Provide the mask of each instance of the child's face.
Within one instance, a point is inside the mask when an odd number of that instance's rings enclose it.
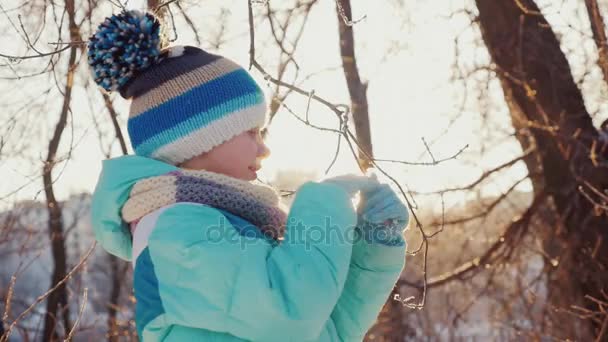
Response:
[[[209,151],[178,165],[183,168],[197,170],[204,170],[224,174],[236,178],[249,181],[254,181],[257,177],[257,172],[261,167],[261,161],[267,157],[270,153],[261,136],[259,128],[255,128],[238,135]]]

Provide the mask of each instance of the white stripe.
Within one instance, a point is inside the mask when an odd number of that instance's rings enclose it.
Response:
[[[257,105],[232,113],[205,126],[172,143],[163,146],[158,149],[152,154],[152,158],[158,159],[175,165],[188,160],[205,152],[229,140],[235,136],[255,127],[263,127],[266,119],[266,104],[264,102]]]

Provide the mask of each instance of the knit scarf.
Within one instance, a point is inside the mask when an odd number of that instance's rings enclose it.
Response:
[[[284,233],[287,216],[279,201],[279,197],[275,190],[268,186],[255,184],[242,180],[221,174],[202,170],[186,170],[182,169],[163,175],[153,177],[138,181],[131,190],[130,196],[122,209],[122,218],[128,223],[135,223],[144,216],[162,207],[176,203],[186,202],[203,204],[229,212],[246,220],[258,227],[263,234],[277,241],[282,240]]]

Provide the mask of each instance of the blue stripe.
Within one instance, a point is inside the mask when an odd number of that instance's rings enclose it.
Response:
[[[222,76],[197,86],[186,92],[128,120],[128,129],[131,141],[134,147],[162,132],[176,126],[192,117],[228,101],[233,98],[244,94],[263,93],[245,69],[238,69]]]
[[[231,113],[262,103],[264,98],[262,93],[257,92],[234,98],[215,107],[209,109],[205,112],[198,113],[192,116],[187,120],[180,123],[173,127],[163,131],[138,145],[132,144],[137,155],[147,156],[151,156],[153,152],[161,147],[178,140],[199,129],[208,125],[212,122],[223,117],[228,113]]]
[[[146,247],[138,257],[136,263],[134,270],[133,279],[134,292],[136,300],[135,316],[137,332],[140,338],[142,337],[142,331],[148,323],[160,315],[165,313],[159,293],[158,280],[150,256],[148,247]]]

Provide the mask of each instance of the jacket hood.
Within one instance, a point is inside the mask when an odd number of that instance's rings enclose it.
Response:
[[[91,213],[92,225],[96,239],[107,252],[125,260],[130,261],[132,257],[132,239],[128,224],[122,220],[121,209],[128,199],[132,188],[139,180],[164,174],[179,169],[175,166],[153,159],[131,155],[105,160],[102,164],[102,170],[92,198]]]

